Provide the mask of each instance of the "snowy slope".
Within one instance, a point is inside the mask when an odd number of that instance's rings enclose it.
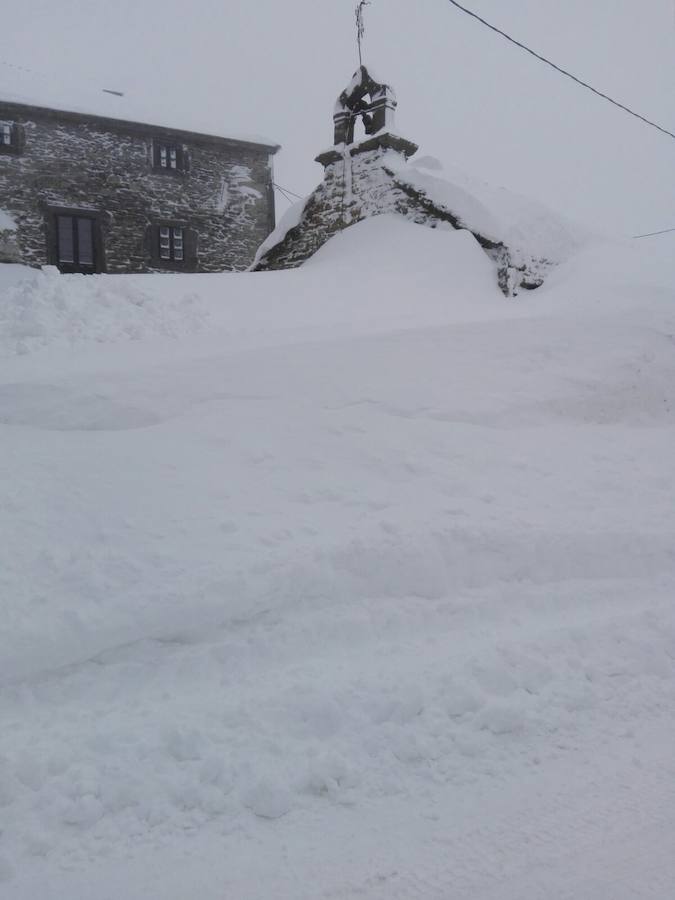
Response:
[[[330,241],[306,267],[291,272],[213,276],[78,277],[0,268],[0,529],[0,897],[16,900],[183,898],[416,898],[486,900],[671,897],[675,833],[675,613],[675,406],[675,273],[670,242],[592,245],[560,267],[541,290],[512,302],[499,294],[488,259],[467,232],[438,232],[384,217],[359,224]]]
[[[532,199],[517,194],[505,188],[492,185],[450,164],[444,163],[434,157],[422,156],[414,158],[396,172],[397,180],[408,184],[423,192],[437,204],[454,213],[466,226],[495,241],[502,241],[519,257],[542,258],[558,263],[569,259],[590,241],[590,234],[578,223],[568,220]]]

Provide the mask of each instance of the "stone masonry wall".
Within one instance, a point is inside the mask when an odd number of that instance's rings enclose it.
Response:
[[[418,224],[433,228],[441,227],[454,228],[461,227],[451,214],[435,206],[420,193],[396,181],[394,150],[379,147],[352,155],[347,148],[342,158],[327,164],[323,181],[306,201],[301,221],[277,244],[268,249],[256,263],[256,270],[280,269],[297,267],[312,255],[336,232],[368,217],[390,213],[399,214]],[[500,285],[506,289],[508,254],[503,246],[476,236],[497,265]]]
[[[392,149],[380,147],[351,155],[349,147],[341,158],[327,165],[323,181],[306,201],[300,222],[279,241],[261,254],[254,267],[257,271],[294,268],[309,258],[338,231],[372,216],[395,213],[428,228],[461,228],[465,227],[450,211],[439,206],[423,193],[396,178],[397,160]],[[474,236],[495,264],[498,283],[504,294],[511,296],[520,288],[533,288],[541,284],[543,279],[535,267],[515,263],[508,248],[504,244],[493,241],[474,231]]]
[[[246,269],[250,264],[258,247],[275,225],[270,148],[176,132],[178,142],[187,148],[189,171],[181,172],[154,169],[152,157],[153,138],[171,139],[172,133],[162,129],[113,123],[109,120],[73,121],[53,111],[26,111],[19,115],[13,106],[0,104],[0,118],[23,126],[24,144],[21,154],[0,155],[0,207],[10,214],[19,226],[14,236],[21,262],[38,267],[55,261],[50,250],[50,231],[53,227],[53,208],[96,211],[104,250],[103,269],[108,272],[140,272],[176,269],[209,272]],[[193,244],[184,264],[159,262],[153,242],[157,224],[184,225]],[[16,260],[0,256],[0,262]]]
[[[352,157],[347,150],[342,158],[326,166],[323,181],[307,199],[300,223],[289,231],[281,242],[269,249],[256,264],[256,270],[292,268],[300,265],[317,251],[332,235],[348,226],[371,216],[391,212],[398,212],[406,203],[405,194],[394,186],[393,179],[384,172],[382,164],[388,151],[379,148]]]

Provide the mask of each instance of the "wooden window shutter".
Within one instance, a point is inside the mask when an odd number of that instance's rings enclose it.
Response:
[[[146,252],[153,262],[159,260],[159,226],[152,224],[146,230],[144,243]]]
[[[24,126],[18,123],[14,123],[12,130],[12,146],[15,151],[19,153],[22,152],[25,145],[25,131]]]
[[[190,265],[196,263],[197,259],[197,254],[198,236],[196,231],[191,228],[184,228],[184,235],[185,259]]]

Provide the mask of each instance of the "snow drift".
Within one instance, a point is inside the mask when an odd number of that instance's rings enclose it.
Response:
[[[2,375],[0,382],[1,547],[0,552],[0,896],[18,900],[104,897],[303,898],[533,898],[669,896],[675,828],[672,758],[675,659],[674,278],[671,244],[590,245],[563,264],[543,289],[513,301],[500,295],[487,258],[468,232],[438,232],[382,216],[338,234],[301,270],[263,274],[76,278],[0,267]]]

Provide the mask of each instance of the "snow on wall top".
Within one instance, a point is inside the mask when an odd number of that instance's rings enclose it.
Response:
[[[503,242],[513,250],[525,252],[531,256],[548,259],[553,262],[564,262],[585,243],[590,235],[583,227],[555,213],[542,204],[501,187],[496,187],[471,176],[454,166],[444,164],[432,157],[422,157],[402,165],[399,156],[391,154],[387,161],[387,167],[394,170],[396,181],[407,184],[423,192],[435,204],[451,212],[468,228],[496,242]]]
[[[349,84],[337,99],[334,109],[335,114],[344,111],[346,102],[355,96],[364,85],[369,84],[378,88],[376,95],[372,97],[373,100],[388,96],[394,101],[396,98],[395,91],[391,86],[376,76],[371,67],[367,67],[362,65],[354,74]]]
[[[241,142],[259,144],[272,148],[278,148],[277,143],[263,136],[238,133],[221,127],[212,120],[207,121],[192,113],[187,104],[178,110],[173,102],[167,109],[140,95],[126,94],[122,96],[88,87],[83,88],[80,83],[60,81],[56,84],[46,77],[35,73],[3,66],[0,90],[0,102],[21,104],[70,113],[97,116],[125,122],[131,122],[184,131]]]
[[[254,260],[250,268],[253,270],[265,254],[273,247],[281,243],[289,232],[301,222],[307,201],[305,200],[299,200],[288,208],[274,229],[266,239],[259,247]]]

